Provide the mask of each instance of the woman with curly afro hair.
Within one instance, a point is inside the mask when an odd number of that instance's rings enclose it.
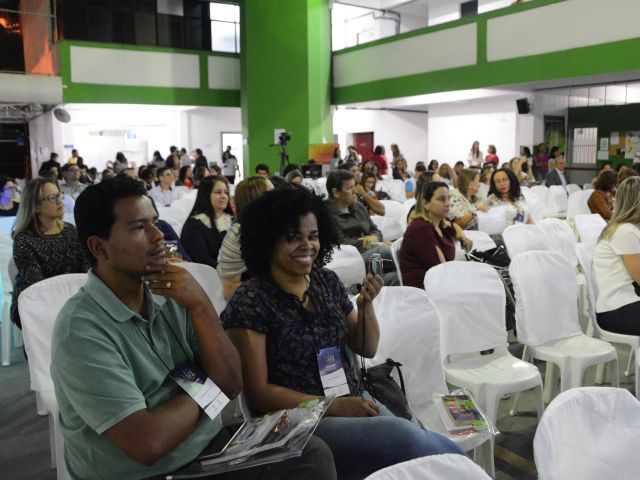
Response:
[[[241,214],[242,233],[241,242],[242,255],[252,277],[237,289],[220,318],[242,357],[244,390],[249,407],[259,413],[294,407],[303,402],[332,394],[336,396],[315,432],[331,448],[339,478],[361,478],[381,468],[404,461],[432,454],[462,452],[457,446],[444,437],[421,428],[407,420],[394,416],[382,406],[374,402],[358,381],[350,363],[351,351],[369,359],[376,355],[380,332],[372,301],[382,288],[382,277],[369,274],[365,279],[354,307],[336,273],[322,267],[330,258],[333,247],[338,244],[338,232],[323,201],[304,187],[269,191],[246,207]]]

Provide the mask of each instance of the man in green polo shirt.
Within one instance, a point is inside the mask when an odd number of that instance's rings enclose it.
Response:
[[[157,214],[142,182],[125,177],[111,179],[87,188],[79,197],[75,207],[76,222],[81,243],[93,265],[87,282],[78,293],[65,304],[56,321],[52,342],[52,373],[60,414],[60,425],[65,441],[65,463],[73,479],[111,478],[116,479],[146,478],[172,472],[191,462],[221,431],[220,417],[212,419],[201,411],[197,403],[170,378],[169,371],[186,362],[193,362],[230,398],[236,397],[242,389],[240,357],[223,331],[216,311],[200,286],[186,270],[166,262],[162,234],[156,227]],[[289,478],[322,479],[336,477],[331,453],[321,441],[313,437],[302,458],[212,477],[216,479]]]

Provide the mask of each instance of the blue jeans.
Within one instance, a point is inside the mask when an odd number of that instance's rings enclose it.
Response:
[[[377,417],[326,417],[322,419],[314,434],[325,441],[332,451],[339,480],[362,478],[380,469],[402,462],[429,455],[449,453],[465,454],[457,445],[442,435],[423,429],[408,420],[395,416],[379,402],[380,412]],[[364,398],[372,399],[366,392]]]

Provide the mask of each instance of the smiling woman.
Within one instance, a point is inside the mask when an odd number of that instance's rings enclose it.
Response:
[[[293,407],[302,402],[332,394],[336,396],[315,433],[331,447],[339,478],[361,478],[374,471],[392,464],[431,454],[461,451],[446,439],[395,416],[374,402],[358,381],[351,363],[351,352],[370,358],[376,354],[379,338],[379,328],[372,302],[382,287],[382,277],[368,275],[357,299],[355,309],[336,273],[323,268],[338,242],[338,231],[324,202],[303,187],[268,192],[243,209],[240,220],[242,224],[241,249],[251,277],[237,289],[220,318],[242,357],[245,393],[250,409],[263,412]]]
[[[13,256],[18,271],[12,295],[11,318],[16,325],[21,326],[18,310],[18,297],[22,291],[38,281],[62,274],[87,272],[89,264],[80,246],[76,229],[73,225],[62,221],[64,210],[64,195],[60,190],[55,180],[44,178],[37,178],[27,183],[25,188],[12,235],[14,239]]]

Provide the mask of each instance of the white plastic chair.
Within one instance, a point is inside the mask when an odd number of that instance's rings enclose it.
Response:
[[[419,458],[409,461],[400,463],[378,471],[367,477],[365,480],[409,480],[413,479],[430,480],[488,480],[491,478],[467,457],[453,454],[442,454]]]
[[[418,419],[429,429],[446,436],[467,452],[482,446],[480,451],[475,451],[482,457],[482,462],[489,473],[494,476],[492,444],[492,434],[488,431],[475,433],[469,436],[459,436],[448,434],[442,422],[433,399],[434,395],[448,393],[440,356],[440,322],[437,309],[423,290],[410,287],[383,287],[380,293],[373,302],[380,328],[380,342],[374,358],[365,360],[365,364],[369,367],[381,364],[390,358],[400,363],[408,401],[414,415]]]
[[[22,324],[25,348],[29,359],[28,363],[32,390],[39,396],[39,406],[49,412],[49,428],[52,468],[57,468],[57,479],[69,479],[65,466],[64,455],[64,440],[59,428],[59,418],[57,401],[55,396],[53,383],[50,372],[51,358],[51,344],[53,328],[58,313],[67,300],[77,293],[87,280],[87,274],[65,274],[43,280],[27,288],[20,294],[18,307]]]
[[[625,389],[597,387],[581,387],[562,393],[549,405],[537,428],[533,443],[535,463],[540,480],[565,480],[569,479],[596,480],[609,479],[637,479],[640,471],[640,457],[637,453],[637,446],[640,441],[640,402]]]
[[[192,276],[196,279],[207,295],[212,303],[219,316],[228,303],[224,300],[222,282],[216,270],[208,265],[191,262],[180,262],[176,264],[190,272]]]
[[[596,243],[602,231],[607,225],[605,220],[598,214],[590,214],[586,215],[578,214],[574,219],[580,242],[583,243]]]
[[[406,200],[405,184],[403,180],[393,179],[385,180],[384,181],[386,184],[387,189],[392,200],[402,203]]]
[[[627,377],[631,375],[631,365],[634,355],[637,357],[637,353],[640,348],[640,336],[629,335],[616,333],[601,329],[597,322],[596,315],[596,303],[597,293],[596,286],[593,275],[593,256],[595,244],[578,243],[576,246],[576,253],[579,264],[586,278],[591,329],[594,335],[608,342],[629,345],[630,349],[629,359],[627,367],[624,373]],[[635,387],[636,397],[640,398],[640,371],[637,362],[634,362],[635,366]]]
[[[566,214],[568,204],[567,191],[563,186],[559,185],[554,185],[549,188],[549,195],[548,199],[549,203],[549,212],[553,214]]]
[[[401,237],[394,241],[390,248],[391,253],[393,261],[396,266],[396,270],[399,283],[402,287],[403,284],[401,271],[400,266],[399,257],[402,245],[403,237]]]
[[[552,250],[546,235],[538,225],[520,224],[507,227],[503,233],[503,239],[509,256],[512,260],[518,255],[524,252],[535,250]]]
[[[526,346],[523,358],[536,358],[556,365],[560,370],[561,391],[581,386],[585,370],[590,366],[610,363],[612,384],[618,387],[618,361],[616,349],[607,342],[583,335],[578,322],[577,295],[577,284],[574,267],[557,252],[532,251],[522,253],[511,260],[509,271],[514,289],[516,304],[516,319],[519,342]],[[545,379],[545,394],[549,400],[555,382],[554,375],[555,369],[547,368],[547,375]],[[518,395],[514,402],[514,410],[517,406]]]
[[[488,212],[477,211],[478,225],[478,230],[486,233],[490,235],[497,234],[501,234],[507,226],[507,222],[506,218],[508,206],[506,205],[502,205],[490,208]]]
[[[399,222],[401,221],[403,212],[404,211],[403,204],[395,200],[381,200],[380,202],[384,205],[385,209],[385,217],[391,218]]]
[[[375,215],[370,217],[371,219],[381,232],[384,240],[389,241],[395,240],[403,236],[403,232],[404,233],[400,224],[396,219],[386,216]]]
[[[583,190],[591,190],[595,189],[594,185],[591,183],[586,183],[584,184],[583,185]]]
[[[542,416],[544,409],[541,374],[535,366],[512,356],[507,349],[507,333],[505,327],[505,313],[506,299],[504,286],[498,274],[490,265],[474,262],[454,262],[443,263],[430,269],[425,276],[425,290],[437,307],[440,317],[441,342],[440,347],[447,383],[462,387],[467,387],[490,419],[496,421],[498,404],[503,395],[535,388],[538,419]],[[479,352],[492,351],[485,355]]]
[[[407,225],[408,225],[407,218],[411,209],[415,206],[416,202],[416,198],[412,198],[407,200],[403,203],[403,206],[402,215],[400,220],[400,224],[403,230],[403,232],[406,231]]]
[[[580,191],[581,191],[581,189],[577,184],[571,183],[566,186],[566,190],[568,195],[570,195],[575,192]]]
[[[477,230],[465,230],[465,234],[473,243],[473,250],[476,250],[482,252],[493,249],[497,246],[495,242],[487,233]]]
[[[589,199],[594,190],[579,190],[570,194],[568,198],[566,217],[567,221],[573,226],[576,215],[583,214],[587,215],[591,214],[588,204]]]
[[[325,266],[336,273],[346,288],[349,289],[351,286],[362,282],[366,274],[366,267],[363,259],[356,247],[349,245],[341,245],[340,247],[333,250],[333,260]]]

